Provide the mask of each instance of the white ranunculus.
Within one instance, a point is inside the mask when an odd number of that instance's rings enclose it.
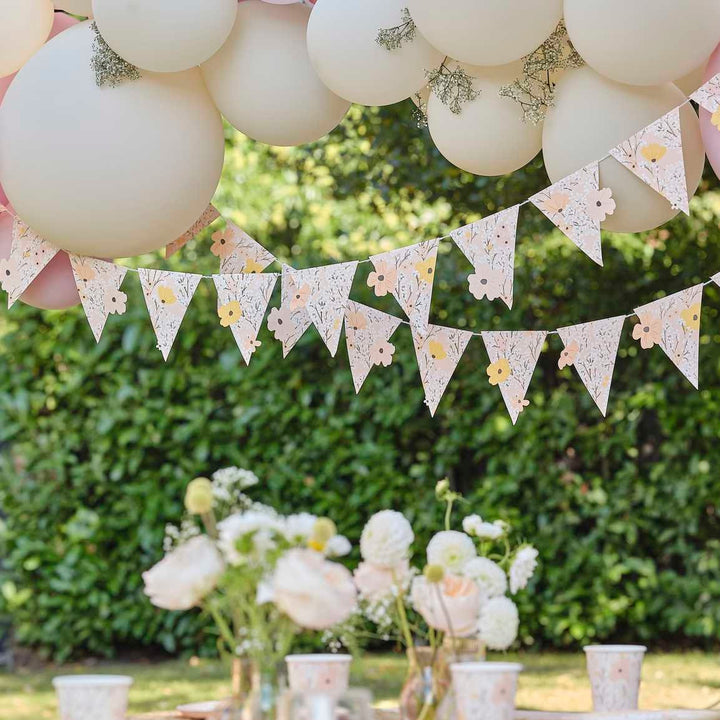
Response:
[[[232,565],[241,565],[249,563],[261,563],[266,553],[276,547],[276,536],[282,534],[283,528],[282,519],[269,509],[259,508],[242,513],[238,513],[230,516],[218,524],[219,540],[218,544],[227,562]],[[248,548],[242,550],[237,546],[247,539]]]
[[[316,516],[308,513],[300,513],[287,516],[284,520],[284,528],[283,533],[286,539],[292,543],[304,543],[309,539],[312,534],[317,518]]]
[[[429,565],[437,565],[454,574],[460,574],[466,563],[476,556],[476,548],[474,542],[467,534],[455,531],[442,531],[433,536],[427,548],[427,560]]]
[[[363,529],[360,542],[360,548],[363,559],[379,567],[392,568],[397,566],[409,557],[410,547],[414,539],[414,533],[408,521],[402,513],[390,510],[384,510],[373,515]]]
[[[485,600],[506,594],[508,584],[506,575],[502,568],[496,563],[489,559],[484,557],[477,557],[470,560],[465,564],[462,574],[475,582],[479,588],[481,596]]]
[[[512,563],[509,571],[510,579],[510,588],[512,595],[525,588],[532,577],[537,566],[538,551],[533,546],[526,546],[518,550]]]
[[[352,550],[352,546],[349,540],[344,535],[335,535],[326,543],[325,550],[326,557],[343,557],[349,554]]]
[[[477,530],[482,526],[483,522],[481,517],[477,514],[473,514],[464,518],[462,522],[462,526],[465,533],[471,536],[477,535]]]
[[[478,625],[478,634],[480,639],[490,650],[506,650],[510,647],[517,637],[519,625],[519,616],[517,606],[508,597],[496,597],[485,603],[481,610]]]
[[[187,610],[199,604],[202,599],[215,588],[219,578],[225,570],[223,559],[214,542],[203,534],[192,538],[167,555],[155,566],[142,575],[145,586],[145,592],[155,606],[169,610]]]

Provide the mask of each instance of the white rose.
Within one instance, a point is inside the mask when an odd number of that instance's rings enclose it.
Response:
[[[277,563],[272,582],[275,605],[300,627],[313,630],[325,630],[348,619],[356,607],[357,595],[351,573],[342,565],[328,561],[321,554],[309,549],[293,549],[284,554]]]
[[[392,568],[398,565],[404,560],[408,559],[410,547],[414,539],[414,534],[408,521],[401,513],[389,510],[384,510],[372,516],[363,530],[360,542],[360,548],[363,559],[379,567]]]
[[[480,639],[490,650],[506,650],[510,647],[517,637],[519,625],[519,616],[517,606],[507,597],[497,597],[490,600],[482,607],[478,624],[478,634]]]
[[[253,562],[257,563],[262,561],[266,553],[276,547],[276,536],[282,533],[283,529],[282,519],[263,507],[243,513],[238,513],[230,516],[218,524],[219,539],[218,544],[227,562],[232,565],[240,565]],[[248,547],[241,550],[238,545],[247,538]]]
[[[192,538],[167,555],[157,564],[142,575],[145,585],[145,593],[156,607],[171,610],[187,610],[195,606],[209,593],[215,588],[219,578],[225,570],[223,559],[214,542],[203,534]]]
[[[429,565],[438,565],[447,571],[459,575],[466,563],[476,555],[475,545],[471,538],[464,533],[453,531],[442,531],[433,537],[427,547],[427,560]]]
[[[288,516],[284,519],[284,528],[283,533],[286,539],[292,543],[305,543],[310,537],[317,520],[317,516],[307,513],[301,513]]]
[[[349,554],[352,550],[352,546],[349,540],[345,536],[339,535],[334,535],[327,543],[325,547],[325,554],[329,557],[343,557]]]
[[[365,600],[372,602],[376,602],[406,591],[412,576],[408,561],[404,560],[398,566],[391,568],[380,567],[368,562],[361,562],[354,573],[354,579],[361,597]]]
[[[506,593],[508,584],[506,574],[498,564],[487,558],[483,557],[477,557],[470,560],[465,564],[462,574],[475,582],[479,589],[482,597],[486,600],[495,597],[504,595]]]
[[[533,575],[537,566],[538,551],[533,546],[525,546],[517,552],[510,568],[510,588],[513,595],[520,590],[524,589]]]

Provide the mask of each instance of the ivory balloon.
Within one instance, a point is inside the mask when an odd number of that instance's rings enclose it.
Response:
[[[349,108],[349,103],[332,92],[323,84],[311,64],[306,45],[306,29],[311,10],[301,4],[277,5],[253,0],[239,4],[235,25],[228,40],[218,53],[201,67],[211,96],[227,120],[239,130],[254,139],[272,145],[286,146],[303,144],[319,139],[339,124]]]
[[[635,85],[655,85],[674,80],[690,72],[708,57],[720,39],[720,3],[714,0],[565,0],[564,16],[569,35],[576,49],[593,69],[611,79]]]
[[[92,0],[55,0],[55,7],[81,17],[92,17]]]
[[[0,182],[20,216],[41,235],[60,248],[80,254],[107,257],[132,256],[164,246],[182,234],[201,215],[212,198],[222,170],[225,143],[221,119],[206,90],[198,70],[169,74],[143,73],[143,78],[112,88],[98,88],[90,63],[94,34],[88,21],[64,31],[31,59],[14,80],[0,108]]]
[[[563,11],[563,0],[407,0],[406,4],[419,30],[431,44],[446,55],[459,61],[480,66],[508,64],[535,50],[553,31],[561,19]]]
[[[4,77],[18,71],[27,61],[45,42],[51,30],[54,12],[52,0],[0,0],[0,77]]]
[[[233,26],[237,11],[237,0],[94,0],[93,7],[95,20],[103,38],[113,50],[130,63],[140,68],[157,72],[175,72],[189,69],[207,60],[218,51],[227,38]]]
[[[342,98],[365,105],[389,105],[410,97],[426,84],[426,70],[439,66],[445,56],[435,49],[418,33],[412,41],[405,43],[397,50],[389,51],[376,42],[379,29],[399,25],[407,0],[320,0],[312,12],[308,26],[307,41],[308,50],[313,66],[325,85]]]
[[[592,162],[606,156],[608,151],[683,102],[685,96],[671,83],[655,86],[635,87],[615,82],[601,76],[588,67],[566,72],[556,86],[555,106],[547,113],[543,134],[543,153],[548,176],[554,182]],[[617,206],[616,211],[602,224],[605,229],[618,232],[640,232],[660,226],[677,214],[668,201],[612,158],[606,158],[600,165],[600,184],[612,189]],[[681,109],[681,125],[689,196],[693,195],[699,185],[704,165],[704,155],[697,116],[689,104]]]
[[[474,101],[464,104],[460,113],[455,114],[432,92],[428,101],[428,128],[437,148],[450,162],[464,170],[479,175],[493,176],[509,173],[525,165],[540,151],[542,142],[542,126],[523,121],[523,110],[515,101],[499,95],[499,88],[510,83],[522,72],[522,63],[518,61],[504,66],[483,68],[464,65],[464,69],[472,76],[474,89],[480,93]]]
[[[700,121],[703,141],[708,159],[716,175],[720,178],[720,113],[712,114],[701,107],[700,110]],[[705,72],[704,81],[708,81],[720,72],[720,44],[710,58]]]

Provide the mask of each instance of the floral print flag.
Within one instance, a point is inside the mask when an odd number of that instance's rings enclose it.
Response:
[[[413,328],[413,338],[422,382],[426,398],[425,402],[433,417],[439,404],[461,358],[472,336],[471,332],[444,327],[430,324],[423,333]]]
[[[680,118],[680,108],[676,108],[610,151],[610,155],[668,200],[673,208],[689,214],[689,202],[682,141]]]
[[[218,295],[218,314],[221,326],[230,328],[245,362],[249,365],[253,354],[261,344],[257,339],[278,275],[269,273],[257,274],[240,274],[218,275],[213,276]]]
[[[526,394],[540,354],[547,335],[546,331],[498,331],[496,332],[482,332],[482,337],[491,362],[486,371],[489,383],[499,387],[512,421],[515,425],[519,416],[529,404]]]
[[[617,317],[561,328],[557,331],[565,347],[561,354],[558,364],[559,369],[571,366],[575,369],[603,415],[606,415],[612,379],[625,316]]]
[[[17,217],[15,217],[12,230],[12,241],[10,254],[8,258],[0,259],[0,285],[4,291],[8,293],[8,309],[12,306],[57,253],[58,249],[39,236]]]
[[[358,393],[373,367],[381,365],[387,367],[391,365],[396,347],[388,341],[402,322],[400,319],[375,309],[353,301],[348,301],[345,313],[345,325],[346,341],[351,372],[356,393]]]
[[[616,207],[610,188],[600,189],[598,163],[592,163],[531,197],[530,201],[571,240],[597,264],[603,266],[600,223],[613,213]]]
[[[276,260],[275,256],[232,222],[228,221],[225,228],[213,234],[211,252],[220,259],[220,274],[261,273],[267,267]]]
[[[158,349],[162,352],[163,358],[167,360],[187,310],[202,277],[201,275],[140,268],[138,272],[151,321],[158,341]]]
[[[165,258],[169,258],[177,252],[213,222],[221,216],[215,207],[211,204],[206,209],[197,221],[181,236],[174,241],[168,244],[165,249]]]
[[[473,266],[475,272],[468,277],[470,293],[477,299],[487,298],[489,300],[502,299],[508,307],[512,309],[513,297],[515,251],[519,206],[515,206],[453,231],[451,237]]]
[[[643,349],[649,349],[658,344],[697,390],[698,386],[699,338],[703,283],[635,309],[639,322],[633,328],[633,339],[639,341]]]
[[[706,110],[713,115],[712,121],[714,126],[720,130],[720,74],[716,75],[689,96],[693,100]]]
[[[123,315],[126,311],[127,295],[119,289],[127,273],[127,268],[102,260],[70,254],[69,256],[74,277],[83,308],[96,341],[100,341],[109,314]]]
[[[421,332],[426,330],[429,318],[439,240],[435,239],[373,256],[370,259],[374,267],[367,280],[368,286],[373,288],[376,296],[381,297],[389,293],[393,295],[408,317],[413,327]]]

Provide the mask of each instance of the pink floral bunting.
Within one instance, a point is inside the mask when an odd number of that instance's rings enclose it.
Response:
[[[499,387],[512,421],[515,425],[519,416],[529,404],[526,394],[547,335],[546,331],[501,331],[497,332],[482,332],[482,337],[491,362],[486,371],[490,384]]]
[[[570,175],[530,198],[531,202],[567,236],[572,242],[595,262],[603,266],[600,223],[615,212],[616,205],[610,188],[600,189],[598,163],[593,163]]]
[[[165,258],[169,258],[177,252],[213,222],[220,217],[220,214],[213,205],[209,205],[200,217],[184,234],[174,241],[168,244],[165,249]]]
[[[613,374],[625,316],[611,318],[558,329],[558,333],[565,347],[558,362],[558,368],[574,367],[602,414],[606,415]]]
[[[470,293],[477,299],[487,298],[489,300],[502,299],[508,307],[512,309],[513,297],[515,251],[519,206],[515,206],[453,231],[451,237],[473,266],[475,272],[468,277]]]
[[[230,328],[246,364],[249,364],[253,354],[261,344],[257,339],[273,290],[278,278],[278,274],[243,274],[217,275],[213,276],[218,295],[218,314],[221,326]]]
[[[638,341],[643,349],[651,348],[656,344],[660,346],[676,366],[697,390],[698,386],[699,340],[703,283],[695,286],[640,307],[634,310],[639,320],[633,330],[633,338]]]
[[[381,297],[391,293],[398,302],[416,330],[424,332],[428,325],[439,241],[435,239],[370,257],[374,270],[369,274],[367,282],[369,287],[373,288],[376,296]]]
[[[150,318],[158,341],[158,348],[162,352],[163,358],[167,360],[185,315],[201,279],[202,275],[147,269],[142,268],[138,271]]]
[[[422,382],[426,397],[425,401],[433,417],[459,362],[472,336],[471,332],[433,325],[428,325],[426,332],[419,332],[413,328],[413,338]]]
[[[96,341],[100,341],[109,314],[123,315],[126,311],[127,295],[119,289],[127,273],[127,268],[102,260],[70,254],[69,257],[76,284],[83,308]]]
[[[387,367],[391,365],[396,348],[389,340],[401,323],[400,319],[375,309],[353,301],[348,301],[345,313],[345,323],[346,341],[351,372],[356,393],[358,393],[373,367],[381,365]]]
[[[276,260],[275,256],[232,222],[228,221],[225,228],[213,234],[211,252],[220,259],[220,274],[260,273]]]
[[[8,308],[13,305],[53,258],[57,254],[58,250],[34,232],[17,217],[15,217],[12,230],[12,243],[9,258],[0,259],[0,285],[4,291],[8,293]]]
[[[689,214],[689,201],[683,151],[679,107],[659,119],[610,151],[611,155],[634,174],[667,199],[673,208]]]
[[[696,102],[707,111],[714,115],[720,110],[720,73],[704,84],[689,97]]]

